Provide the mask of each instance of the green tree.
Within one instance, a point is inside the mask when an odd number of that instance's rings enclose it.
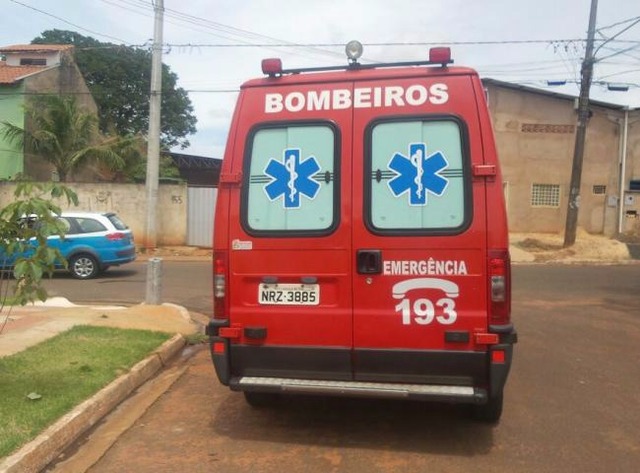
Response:
[[[145,142],[141,137],[136,144],[124,143],[123,149],[119,150],[119,153],[122,158],[122,162],[105,162],[102,167],[107,169],[102,175],[103,179],[108,174],[113,182],[143,182],[146,180],[147,164]],[[159,164],[159,176],[165,178],[180,178],[180,172],[178,168],[174,163],[170,155],[161,153]]]
[[[26,108],[27,121],[32,123],[32,130],[25,129],[5,121],[0,123],[0,131],[8,141],[24,147],[26,152],[32,153],[51,163],[55,167],[61,181],[65,182],[73,173],[92,160],[107,162],[115,168],[124,165],[123,152],[134,152],[138,138],[104,137],[99,135],[97,118],[92,114],[82,111],[77,105],[75,97],[52,96],[37,96]]]
[[[71,44],[75,46],[75,60],[98,106],[101,132],[105,132],[113,126],[121,136],[144,134],[148,131],[151,63],[151,52],[145,49],[105,43],[72,31],[58,30],[47,30],[31,42],[39,44]],[[179,145],[183,149],[189,146],[188,135],[195,133],[197,120],[193,113],[193,107],[186,91],[177,86],[177,76],[168,66],[163,64],[162,71],[161,136],[163,148],[168,149]]]
[[[56,202],[62,200],[69,204],[78,205],[77,195],[66,186],[55,183],[34,183],[26,181],[18,181],[14,194],[14,201],[0,210],[0,266],[6,269],[12,266],[13,272],[4,271],[0,280],[0,312],[4,306],[9,294],[9,289],[13,289],[12,298],[14,302],[23,305],[37,299],[46,300],[47,294],[41,283],[43,276],[51,275],[57,263],[66,266],[66,262],[58,250],[47,246],[47,237],[54,234],[64,238],[63,228],[55,217],[61,211]],[[11,273],[15,283],[11,288],[8,277]],[[37,225],[30,224],[35,221]]]

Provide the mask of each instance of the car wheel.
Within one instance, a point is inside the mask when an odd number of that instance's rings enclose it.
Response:
[[[97,260],[94,256],[87,254],[80,254],[72,257],[69,262],[69,271],[74,278],[81,279],[90,279],[96,276],[99,271],[99,265]]]
[[[278,394],[274,393],[256,392],[244,391],[243,393],[245,397],[246,402],[253,407],[258,408],[269,407],[273,406],[277,403],[279,398]]]
[[[503,395],[501,391],[498,396],[490,397],[486,404],[478,405],[473,405],[473,415],[474,419],[480,422],[491,424],[496,424],[499,422],[503,408]]]

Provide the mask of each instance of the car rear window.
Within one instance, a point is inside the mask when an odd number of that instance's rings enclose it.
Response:
[[[76,218],[76,221],[81,232],[82,233],[86,233],[103,232],[108,229],[100,222],[96,220],[89,218]]]
[[[64,217],[60,217],[56,220],[60,223],[61,229],[64,233],[70,233],[72,229],[72,227],[71,223],[69,219]]]
[[[105,216],[109,219],[109,220],[114,226],[117,230],[127,230],[128,226],[115,214],[109,214]]]

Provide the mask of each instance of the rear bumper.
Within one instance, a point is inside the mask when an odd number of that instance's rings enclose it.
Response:
[[[103,265],[119,265],[129,263],[135,261],[136,257],[135,247],[131,247],[120,250],[115,251],[110,255],[103,255],[101,261]]]
[[[518,339],[513,327],[499,327],[496,333],[500,333],[500,343],[490,346],[487,351],[359,350],[343,348],[291,347],[231,344],[227,338],[218,337],[218,329],[224,322],[212,323],[207,329],[211,343],[211,354],[216,373],[220,382],[235,391],[253,391],[260,392],[410,399],[475,404],[482,404],[493,398],[501,395],[509,373],[513,355],[513,345]]]
[[[481,404],[487,401],[487,390],[473,387],[449,385],[411,384],[362,382],[358,381],[341,381],[302,379],[258,377],[231,378],[230,386],[232,390],[241,391],[325,395],[393,399],[422,400],[448,402]]]
[[[115,252],[116,258],[126,259],[129,261],[133,261],[135,258],[135,247],[134,247],[122,250],[120,250]]]

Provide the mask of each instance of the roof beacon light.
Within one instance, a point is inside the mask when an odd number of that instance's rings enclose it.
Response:
[[[363,47],[361,43],[356,40],[352,40],[347,43],[345,47],[345,52],[350,64],[357,64],[357,60],[362,56],[363,52]]]
[[[443,66],[453,62],[451,59],[451,49],[448,47],[433,47],[435,48],[430,48],[429,53],[429,62],[435,63],[439,63]]]
[[[267,59],[263,59],[261,65],[262,63],[262,72],[270,77],[274,77],[278,75],[282,74],[282,63],[281,59],[277,58],[271,58]]]

